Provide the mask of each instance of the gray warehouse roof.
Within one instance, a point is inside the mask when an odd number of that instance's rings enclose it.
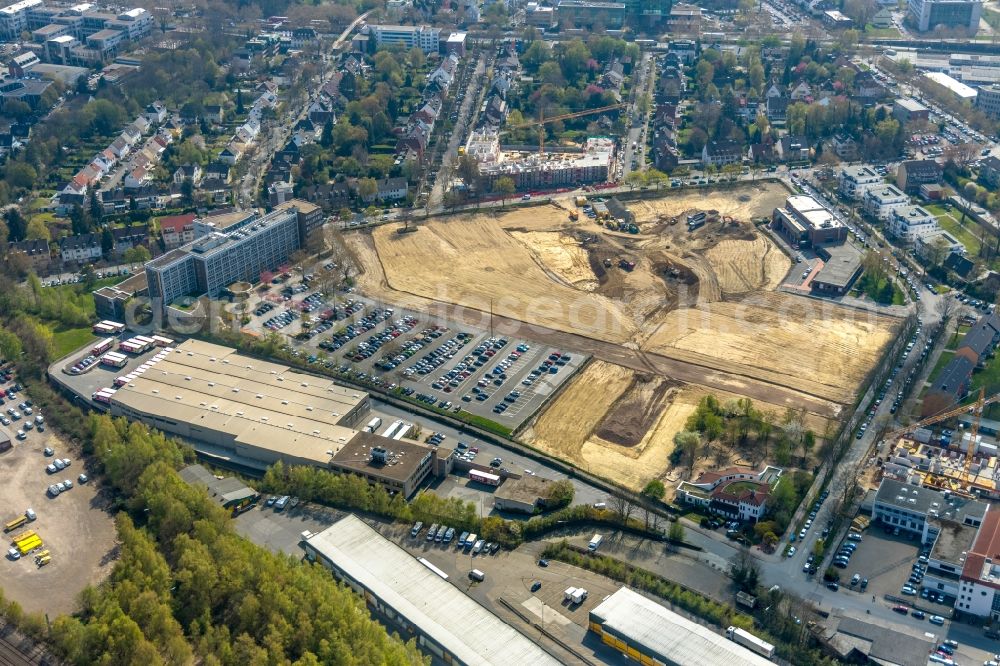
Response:
[[[623,586],[590,612],[591,618],[598,621],[606,628],[631,642],[641,645],[671,662],[684,666],[766,666],[772,662],[712,631]]]
[[[310,547],[452,654],[463,663],[481,665],[559,665],[558,661],[528,638],[472,599],[454,585],[443,579],[397,545],[388,540],[355,516],[348,516],[327,529],[309,538],[307,542]]]

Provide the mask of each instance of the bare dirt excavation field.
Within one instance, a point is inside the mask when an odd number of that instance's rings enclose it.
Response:
[[[520,435],[532,445],[616,481],[637,488],[653,477],[666,477],[673,436],[704,394],[752,398],[758,407],[781,412],[788,407],[803,409],[817,434],[853,400],[862,379],[881,354],[899,321],[831,303],[774,291],[793,263],[754,223],[783,202],[788,192],[779,184],[767,183],[716,192],[688,192],[628,203],[640,231],[636,234],[607,230],[582,214],[576,223],[569,218],[576,206],[568,199],[542,206],[448,217],[422,223],[416,233],[401,234],[393,224],[347,238],[364,271],[358,278],[364,293],[406,306],[489,323],[489,312],[509,322],[520,322],[527,338],[566,336],[566,346],[581,346],[596,359]],[[686,213],[716,209],[719,219],[689,233],[685,220]],[[632,271],[618,266],[634,261]]]

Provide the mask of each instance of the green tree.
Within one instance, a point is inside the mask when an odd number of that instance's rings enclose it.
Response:
[[[122,257],[124,262],[131,264],[144,264],[149,261],[150,261],[151,257],[149,250],[145,247],[141,245],[137,245],[124,251]]]
[[[102,251],[106,256],[111,252],[114,246],[113,235],[110,226],[106,226],[102,229],[101,236],[101,243]]]
[[[671,522],[668,531],[668,538],[671,542],[678,543],[684,543],[685,530],[683,525],[679,519]]]
[[[512,178],[505,176],[498,178],[495,184],[495,191],[501,195],[502,205],[505,207],[506,199],[514,193],[516,189],[515,183]]]
[[[25,162],[17,160],[9,161],[4,169],[4,178],[9,185],[16,188],[28,189],[33,187],[37,178],[37,172],[31,165]]]
[[[674,435],[674,442],[676,449],[682,452],[682,458],[687,459],[689,469],[693,470],[694,465],[697,457],[697,452],[701,442],[701,438],[698,432],[687,430],[683,430]]]
[[[4,104],[4,114],[18,122],[22,121],[30,116],[32,112],[31,107],[25,102],[17,99],[13,99]]]
[[[363,201],[371,201],[377,194],[377,184],[374,178],[363,178],[358,181],[358,196]]]
[[[658,479],[651,479],[642,490],[643,495],[651,499],[662,500],[665,495],[665,487],[662,481]]]
[[[4,217],[8,230],[9,241],[14,242],[24,240],[27,232],[27,222],[17,208],[13,207],[9,207],[4,214]]]
[[[51,234],[44,221],[44,219],[39,216],[35,216],[29,221],[26,232],[26,238],[30,240],[43,240],[47,242],[51,240]]]
[[[559,508],[567,506],[571,504],[575,493],[575,489],[572,482],[567,479],[562,479],[551,483],[549,486],[547,499],[549,508]]]

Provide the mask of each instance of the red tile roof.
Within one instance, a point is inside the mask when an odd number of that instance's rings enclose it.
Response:
[[[196,216],[194,213],[184,214],[183,215],[163,217],[159,219],[160,230],[169,229],[178,234],[182,233],[186,226],[191,225]]]
[[[961,577],[1000,589],[1000,583],[981,580],[982,573],[986,558],[990,558],[995,563],[1000,563],[1000,510],[989,507],[985,515],[975,541],[967,557]]]

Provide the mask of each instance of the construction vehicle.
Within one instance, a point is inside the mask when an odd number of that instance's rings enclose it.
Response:
[[[630,272],[634,269],[636,265],[634,261],[624,259],[620,259],[618,264],[619,268]]]
[[[25,524],[28,520],[26,515],[22,515],[6,523],[4,530],[6,532],[10,532],[20,527]]]
[[[37,562],[37,560],[43,557],[47,557],[50,555],[50,551],[51,550],[45,549],[36,554],[35,558]]]
[[[637,225],[633,223],[629,223],[631,224],[628,224],[627,229],[628,233],[632,234],[636,234],[640,231]]]
[[[36,557],[35,563],[39,567],[43,567],[51,562],[51,555],[44,555],[46,556]]]
[[[578,207],[582,207],[587,205],[587,198],[583,195],[575,197],[574,203]]]
[[[575,211],[569,211],[569,219],[574,222],[578,220],[579,218],[579,214]]]

